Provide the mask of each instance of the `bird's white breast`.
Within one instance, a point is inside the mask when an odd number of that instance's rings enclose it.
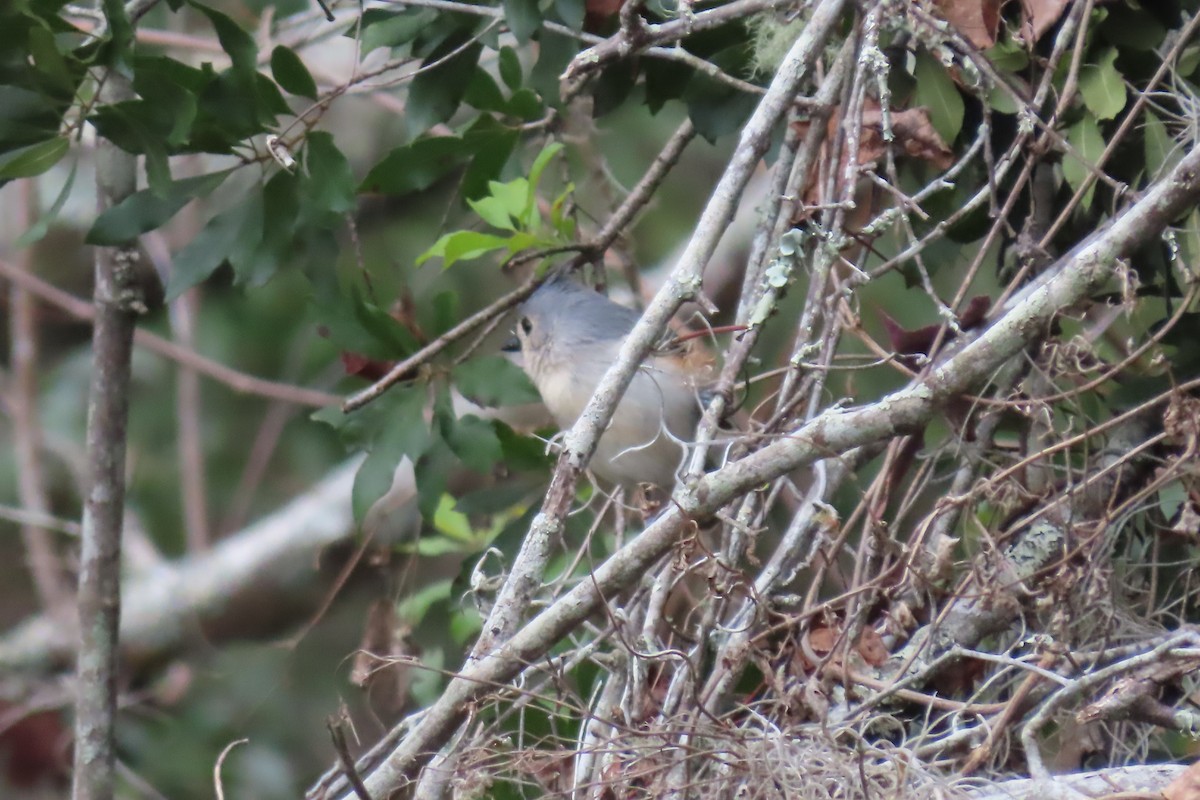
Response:
[[[690,441],[698,414],[698,407],[692,389],[669,364],[653,361],[640,367],[614,413],[610,424],[601,437],[591,464],[593,471],[607,481],[619,484],[653,483],[668,488],[673,485],[684,454],[678,440]],[[580,357],[570,364],[554,365],[543,362],[533,367],[531,375],[548,409],[562,428],[568,428],[576,422],[619,347],[618,341],[611,349],[611,358],[605,353],[592,358]]]

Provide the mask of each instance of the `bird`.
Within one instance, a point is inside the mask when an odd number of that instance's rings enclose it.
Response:
[[[540,286],[520,307],[514,334],[501,349],[519,355],[518,362],[534,384],[559,428],[566,429],[575,424],[608,368],[616,361],[622,344],[640,317],[638,312],[617,303],[571,278],[557,277]],[[700,397],[712,364],[689,345],[655,349],[639,367],[601,437],[589,467],[597,477],[615,486],[632,487],[648,484],[670,491],[674,486],[703,410]]]

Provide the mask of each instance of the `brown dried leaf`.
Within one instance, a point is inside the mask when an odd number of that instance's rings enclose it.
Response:
[[[342,351],[339,355],[346,375],[361,377],[369,381],[375,381],[380,379],[390,371],[395,362],[371,359],[360,354],[347,351]]]
[[[806,642],[808,650],[815,655],[823,657],[829,654],[837,644],[839,632],[829,627],[815,627],[806,634]]]
[[[530,750],[523,752],[516,761],[516,766],[519,771],[531,777],[549,793],[555,795],[567,794],[573,770],[572,755],[560,751],[548,752]]]
[[[359,647],[355,655],[349,681],[359,688],[365,688],[379,665],[380,659],[392,655],[395,643],[396,621],[394,604],[390,600],[382,598],[374,601],[368,611],[367,617]]]
[[[354,657],[350,679],[352,684],[369,691],[372,702],[377,709],[388,714],[398,714],[405,706],[408,700],[412,670],[403,662],[417,654],[409,638],[410,631],[397,620],[394,603],[387,598],[375,600],[369,610],[360,646]]]
[[[58,711],[37,711],[26,715],[14,714],[11,722],[0,733],[0,777],[6,785],[19,789],[60,782],[66,776],[69,763],[68,747],[69,729],[64,723]],[[0,700],[0,716],[20,710],[13,705]]]
[[[906,155],[930,162],[940,169],[948,169],[954,162],[954,153],[937,132],[932,123],[928,110],[922,107],[902,110],[893,110],[890,115],[894,141],[902,146]],[[864,126],[871,124],[882,141],[882,113],[877,108],[864,110],[863,116]]]
[[[927,161],[944,171],[954,163],[954,153],[933,127],[927,108],[920,107],[891,111],[889,115],[892,134],[891,146],[897,149],[898,154]],[[857,159],[858,165],[868,165],[883,158],[889,145],[883,134],[883,113],[877,101],[867,97],[864,103]],[[853,231],[865,223],[875,209],[874,184],[862,178],[855,187],[855,207],[859,216],[857,228],[854,220],[847,220],[847,230]],[[818,164],[814,162],[808,180],[802,208],[792,223],[800,223],[808,213],[803,208],[822,205],[836,199],[822,197],[820,182],[817,178]],[[827,124],[827,141],[833,140],[842,121],[840,111],[831,114]],[[811,121],[798,121],[793,123],[793,129],[801,136],[807,135]],[[843,153],[837,176],[840,185],[844,178],[847,154]],[[842,196],[842,185],[835,187],[835,198]]]
[[[995,44],[1000,21],[1000,10],[1004,0],[935,0],[935,4],[942,16],[960,33],[979,49],[986,49]]]
[[[885,329],[893,352],[900,355],[928,354],[937,336],[940,326],[936,325],[930,325],[911,330],[905,328],[880,308],[877,312]]]
[[[882,666],[888,659],[890,654],[881,637],[874,628],[865,627],[857,644],[858,653],[866,663],[876,667]]]
[[[591,33],[599,33],[605,26],[605,22],[618,13],[623,4],[623,0],[585,0],[585,12],[584,31]]]
[[[977,327],[985,321],[987,313],[991,307],[991,298],[986,295],[979,295],[974,297],[969,301],[967,306],[959,316],[959,325],[965,332]]]
[[[1020,0],[1025,18],[1024,30],[1031,42],[1039,41],[1045,33],[1057,23],[1067,5],[1067,0]]]

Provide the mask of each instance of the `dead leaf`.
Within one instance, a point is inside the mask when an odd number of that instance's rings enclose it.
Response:
[[[933,127],[928,110],[922,107],[907,109],[893,109],[889,114],[892,137],[890,144],[884,137],[882,110],[877,101],[869,98],[864,101],[859,139],[857,161],[859,165],[868,165],[882,160],[890,145],[898,155],[928,161],[940,170],[948,169],[954,162],[954,153]],[[843,153],[837,176],[839,183],[832,198],[826,198],[821,195],[821,182],[817,180],[819,164],[814,162],[807,181],[803,204],[793,223],[797,224],[807,217],[806,207],[818,206],[840,199],[848,155]],[[857,179],[854,196],[857,218],[847,220],[846,229],[851,232],[861,229],[875,211],[874,183],[865,179]],[[827,122],[827,142],[833,140],[842,122],[840,112],[834,112]],[[811,121],[799,121],[792,124],[795,131],[802,136],[807,134]]]
[[[876,310],[885,329],[893,352],[899,355],[929,354],[930,349],[936,341],[941,325],[931,325],[911,330],[904,328],[893,318],[881,309]],[[965,331],[973,330],[984,322],[992,301],[987,295],[980,295],[971,299],[958,318],[959,327]],[[955,332],[949,329],[944,337],[944,342],[948,342],[956,336]]]
[[[604,26],[606,21],[617,14],[623,4],[623,0],[585,0],[585,10],[584,31],[591,33],[599,33]]]
[[[906,329],[880,308],[877,312],[885,329],[892,351],[899,355],[912,355],[921,354],[928,355],[940,329],[940,325],[930,325],[911,330]]]
[[[370,692],[371,699],[376,708],[388,714],[398,714],[408,701],[411,671],[404,661],[416,656],[416,650],[409,638],[410,630],[396,619],[394,603],[390,599],[382,598],[376,600],[369,609],[360,645],[354,657],[350,678],[352,684]]]
[[[360,354],[342,350],[339,354],[346,375],[358,376],[370,381],[379,380],[389,372],[394,362],[371,359]]]
[[[1022,9],[1025,17],[1024,30],[1031,43],[1036,43],[1055,25],[1060,18],[1067,5],[1067,0],[1021,0]]]
[[[830,627],[815,627],[806,634],[806,643],[809,650],[822,658],[828,655],[836,646],[840,633]]]
[[[954,162],[954,153],[937,132],[932,123],[928,110],[924,106],[901,110],[893,110],[890,114],[890,118],[894,141],[902,146],[906,155],[930,162],[940,169],[948,169]],[[864,108],[863,117],[864,128],[870,126],[873,133],[879,137],[879,154],[883,155],[883,129],[881,109],[876,105],[870,108]]]
[[[0,733],[0,777],[6,784],[19,789],[60,782],[66,777],[70,761],[68,744],[70,732],[58,711],[36,711],[22,716],[19,708],[0,700],[0,711],[15,717]]]
[[[1004,0],[935,0],[935,4],[943,18],[948,22],[972,44],[981,50],[986,49],[995,44],[1000,21],[1000,10]]]
[[[857,644],[857,650],[861,657],[869,664],[876,667],[882,666],[888,659],[890,654],[880,635],[874,628],[865,627]]]
[[[1167,800],[1200,800],[1200,761],[1191,765],[1163,790],[1163,797]]]
[[[986,321],[986,316],[991,307],[991,298],[986,295],[978,295],[969,300],[967,306],[959,316],[959,325],[962,330],[967,331],[974,329]]]

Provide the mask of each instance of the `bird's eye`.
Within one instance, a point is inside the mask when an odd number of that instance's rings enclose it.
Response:
[[[519,321],[519,325],[522,332],[527,335],[531,333],[533,326],[531,320],[527,317],[522,317]]]

